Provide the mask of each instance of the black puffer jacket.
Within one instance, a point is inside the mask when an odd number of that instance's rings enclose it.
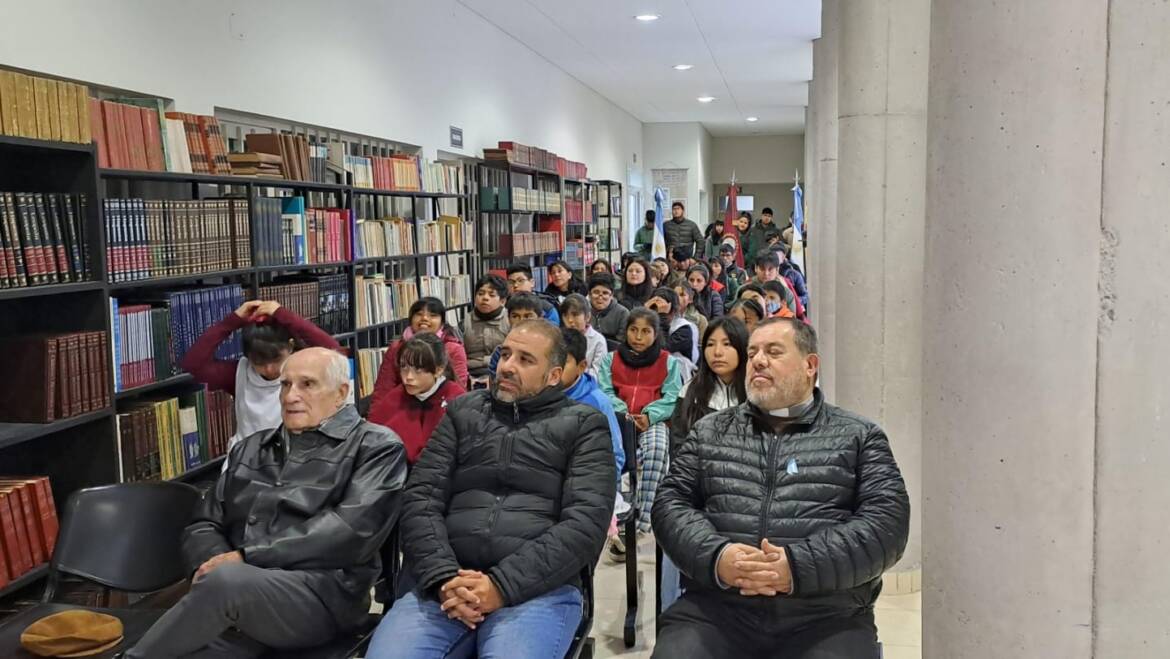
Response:
[[[871,606],[880,591],[880,575],[898,561],[907,543],[910,512],[905,486],[883,431],[870,421],[825,403],[818,389],[811,409],[775,435],[760,411],[747,403],[707,416],[695,425],[659,488],[652,512],[656,538],[688,579],[688,589],[717,593],[730,605],[754,607],[769,618],[834,615]],[[720,550],[731,541],[759,546],[765,536],[774,545],[786,547],[793,575],[794,591],[792,596],[744,597],[734,590],[722,591],[715,582],[715,565]]]
[[[402,524],[405,561],[413,569],[420,593],[431,596],[460,569],[482,570],[493,579],[507,606],[522,603],[565,584],[578,584],[581,569],[597,560],[605,540],[615,497],[615,462],[608,423],[603,415],[587,405],[570,402],[558,387],[516,404],[499,402],[486,390],[472,392],[453,401],[409,477],[404,496]]]

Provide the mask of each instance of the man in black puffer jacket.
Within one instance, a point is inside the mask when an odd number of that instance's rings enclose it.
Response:
[[[517,657],[562,657],[581,620],[580,573],[597,561],[605,540],[615,498],[616,472],[608,421],[598,410],[567,399],[559,385],[567,353],[560,329],[543,320],[529,320],[513,326],[504,342],[492,391],[474,391],[452,402],[409,477],[403,497],[402,535],[405,563],[416,579],[416,589],[398,600],[381,623],[366,656],[372,659],[445,656],[446,651],[467,643],[482,656]]]
[[[880,591],[882,573],[899,560],[907,542],[910,511],[905,487],[884,432],[870,421],[826,403],[814,385],[819,364],[813,328],[790,318],[762,322],[749,339],[747,382],[748,403],[704,417],[692,429],[659,489],[652,513],[657,540],[683,572],[686,594],[664,613],[653,657],[665,658],[763,656],[787,659],[816,658],[867,659],[879,656],[872,607]]]

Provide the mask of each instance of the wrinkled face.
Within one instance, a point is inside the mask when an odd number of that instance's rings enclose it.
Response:
[[[508,276],[508,283],[510,294],[514,294],[523,292],[530,293],[534,291],[535,283],[533,279],[523,272],[518,272]]]
[[[436,381],[442,374],[442,369],[433,372],[407,365],[400,368],[400,377],[406,391],[410,395],[415,396],[429,391],[434,385]]]
[[[528,320],[534,320],[540,318],[536,311],[529,309],[515,309],[508,312],[510,326],[511,325],[515,325]]]
[[[567,314],[562,316],[562,322],[565,327],[573,329],[583,333],[585,332],[589,324],[589,318],[585,314],[577,313],[572,314]]]
[[[703,356],[707,364],[718,377],[726,382],[730,379],[738,365],[739,361],[738,353],[732,345],[729,338],[724,330],[720,328],[711,332],[704,346]]]
[[[748,400],[764,411],[768,411],[790,407],[803,401],[811,394],[815,380],[819,359],[817,355],[803,355],[796,346],[794,329],[788,323],[778,323],[755,329],[749,340],[746,382]]]
[[[595,286],[590,292],[590,300],[592,308],[596,311],[602,311],[608,308],[613,298],[613,293],[607,286]]]
[[[280,376],[281,367],[293,352],[291,347],[287,350],[282,350],[278,358],[271,361],[257,361],[249,358],[249,362],[254,371],[266,380],[271,381],[277,380]]]
[[[281,386],[282,421],[289,431],[298,432],[318,427],[323,421],[333,415],[344,405],[350,383],[330,383],[328,375],[328,357],[321,354],[320,349],[309,349],[295,354],[286,361],[280,378]]]
[[[625,271],[625,279],[628,284],[633,285],[640,285],[646,281],[646,272],[644,267],[639,263],[631,263]]]
[[[491,286],[485,285],[476,292],[475,301],[476,308],[480,313],[488,314],[496,312],[504,303],[502,299],[495,288]]]
[[[634,350],[638,352],[642,352],[648,349],[654,344],[656,333],[656,328],[651,326],[645,319],[635,319],[627,328],[626,334],[627,344]]]
[[[563,288],[567,286],[571,278],[571,272],[560,266],[552,266],[549,271],[549,275],[552,281],[559,287]]]
[[[688,275],[687,279],[691,289],[696,292],[702,292],[706,286],[707,282],[706,278],[699,272],[693,272]]]
[[[552,341],[542,334],[520,327],[511,331],[501,346],[500,357],[493,389],[494,397],[503,402],[514,402],[535,396],[548,387],[557,384],[561,381],[563,369],[559,367],[550,367],[549,355],[553,348]]]
[[[778,268],[769,265],[767,266],[755,265],[756,279],[762,282],[778,280],[780,276]]]
[[[415,333],[435,333],[442,327],[442,317],[426,309],[421,309],[411,317],[411,326]]]

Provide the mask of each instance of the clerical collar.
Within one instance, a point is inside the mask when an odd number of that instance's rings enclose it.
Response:
[[[771,410],[767,413],[770,417],[787,418],[795,418],[800,416],[807,412],[812,407],[815,395],[810,395],[806,400],[796,405],[786,408]]]

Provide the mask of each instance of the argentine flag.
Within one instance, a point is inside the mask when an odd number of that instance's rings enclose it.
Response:
[[[654,191],[655,207],[655,231],[652,245],[651,258],[666,258],[666,247],[664,229],[664,222],[663,205],[667,200],[667,192],[663,188],[659,187]]]

